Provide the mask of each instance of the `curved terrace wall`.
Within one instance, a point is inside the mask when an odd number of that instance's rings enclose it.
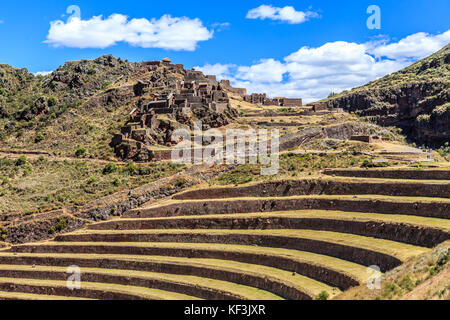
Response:
[[[392,256],[383,253],[365,249],[336,243],[304,238],[283,237],[277,236],[257,236],[245,235],[167,235],[165,236],[159,235],[155,238],[178,243],[221,243],[241,245],[254,245],[299,250],[326,255],[368,266],[373,265],[379,266],[383,272],[394,268],[400,265],[402,261]],[[241,262],[266,265],[266,260],[270,256],[265,255],[263,259],[261,255],[257,254],[250,254],[239,252],[216,250],[212,249],[208,250],[178,247],[175,245],[169,248],[129,246],[110,246],[89,244],[89,246],[82,246],[78,245],[68,246],[60,246],[56,245],[36,246],[29,246],[13,247],[14,252],[27,253],[66,253],[89,254],[109,254],[142,255],[181,257],[212,259],[232,260]]]
[[[328,175],[333,175],[351,177],[376,178],[391,179],[406,179],[429,180],[450,180],[450,170],[386,170],[372,170],[327,170],[323,172]]]
[[[300,229],[347,233],[383,239],[431,248],[438,244],[450,239],[450,234],[442,230],[435,228],[429,228],[399,223],[394,223],[378,221],[361,221],[341,219],[315,218],[259,217],[252,218],[238,217],[229,218],[225,216],[221,218],[208,218],[141,220],[118,220],[89,226],[89,229],[96,230],[134,230],[157,229],[219,229],[242,230],[293,229]],[[80,241],[84,242],[101,241],[119,241],[120,237],[115,234],[75,234],[71,235],[63,235],[56,238],[57,241]]]
[[[317,210],[325,210],[359,212],[389,214],[410,215],[448,219],[450,212],[450,203],[432,202],[398,202],[386,200],[342,199],[310,198],[289,198],[267,199],[262,198],[260,199],[207,200],[203,201],[190,201],[172,204],[165,206],[132,210],[125,213],[124,217],[131,218],[146,218],[200,215],[223,214],[285,211],[306,210],[310,209]]]
[[[190,191],[175,195],[174,199],[182,200],[197,199],[215,199],[241,197],[244,195],[248,197],[274,197],[304,195],[372,195],[434,197],[450,198],[450,183],[438,183],[434,184],[426,183],[410,183],[390,181],[386,182],[343,181],[335,180],[284,180],[286,181],[268,182],[239,187],[231,187],[202,189]]]
[[[76,265],[83,268],[101,268],[145,271],[184,275],[189,275],[231,282],[254,287],[271,292],[285,298],[295,300],[312,300],[312,296],[272,277],[264,277],[253,274],[246,274],[218,268],[213,268],[191,265],[184,265],[179,263],[153,262],[104,258],[92,259],[60,257],[62,258],[44,257],[22,257],[0,257],[0,263],[27,265],[37,264],[44,265],[61,266]],[[354,280],[347,280],[346,286],[354,286]]]
[[[159,279],[149,279],[130,276],[125,276],[102,274],[97,273],[83,272],[83,281],[89,282],[108,283],[132,286],[139,286],[149,288],[154,288],[166,291],[175,292],[197,297],[208,300],[237,300],[241,298],[216,288],[214,289],[197,286],[166,281]],[[62,272],[27,270],[0,270],[0,277],[13,278],[38,279],[48,280],[67,281],[67,274]]]

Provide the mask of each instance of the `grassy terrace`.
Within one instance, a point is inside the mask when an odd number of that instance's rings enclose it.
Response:
[[[321,173],[317,173],[317,174],[306,177],[292,177],[280,179],[278,176],[270,181],[250,181],[246,183],[240,184],[239,187],[245,187],[263,184],[267,182],[278,182],[301,181],[309,180],[316,181],[340,181],[345,182],[368,183],[381,183],[390,184],[394,183],[399,184],[399,183],[406,184],[424,184],[450,186],[450,180],[432,180],[410,179],[403,179],[377,178],[353,177],[338,176],[334,176],[322,175]],[[179,194],[187,193],[194,190],[202,189],[215,190],[219,190],[225,188],[236,187],[232,184],[214,185],[209,186],[202,184],[191,188]],[[359,170],[348,170],[351,171],[361,172]]]
[[[162,273],[148,272],[129,270],[108,269],[88,268],[82,268],[82,273],[93,275],[119,276],[128,278],[130,277],[148,280],[156,280],[185,285],[201,287],[207,290],[218,291],[223,291],[234,296],[235,298],[245,300],[276,300],[280,299],[278,296],[259,289],[224,281],[187,275],[166,274]],[[49,272],[55,275],[66,273],[67,268],[63,267],[47,266],[36,266],[33,268],[29,266],[17,265],[0,265],[0,272],[5,271],[44,272]]]
[[[160,230],[130,231],[129,234],[168,234],[179,235],[183,234],[194,235],[236,235],[267,236],[271,236],[297,238],[300,242],[303,239],[322,241],[330,243],[360,248],[387,254],[402,260],[406,260],[411,257],[429,251],[429,249],[382,239],[378,239],[356,235],[325,231],[305,230],[216,230],[207,229],[209,230]],[[152,248],[159,247],[168,248],[172,247],[183,248],[195,248],[203,250],[213,249],[218,250],[244,250],[239,246],[210,243],[206,244],[174,243],[155,243],[135,242],[131,243],[91,242],[47,242],[39,245],[51,247],[71,247],[83,246],[88,247],[102,246],[109,247],[133,247]]]
[[[314,297],[318,295],[323,291],[327,291],[332,296],[340,293],[341,291],[323,283],[310,278],[299,275],[293,276],[291,272],[271,267],[238,262],[230,260],[195,258],[140,255],[94,254],[56,254],[52,253],[38,254],[20,253],[16,256],[21,258],[26,257],[46,259],[64,260],[69,259],[73,262],[78,262],[82,266],[83,261],[97,261],[101,264],[107,260],[120,261],[135,261],[160,264],[169,264],[177,266],[190,266],[194,268],[203,268],[238,273],[243,275],[256,276],[265,279],[277,281],[296,288]],[[16,257],[11,253],[0,253],[0,259],[3,257]],[[284,249],[271,249],[274,255],[278,251],[284,252]],[[296,251],[292,250],[287,251],[291,251],[293,258],[295,258]],[[363,271],[359,272],[363,277]]]
[[[34,294],[18,292],[0,292],[0,299],[3,300],[17,300],[24,301],[22,300],[29,301],[52,301],[73,300],[77,301],[82,300],[96,300],[94,299],[82,298],[72,297],[58,296],[54,295],[50,295]]]
[[[398,172],[409,171],[448,171],[450,163],[448,162],[437,163],[436,161],[431,163],[416,164],[407,166],[401,166],[393,168],[391,167],[384,167],[369,169],[369,171],[394,171]],[[345,169],[345,171],[354,172],[352,171],[359,172],[365,172],[367,169],[355,168],[351,168],[349,169]],[[340,171],[344,169],[335,169]]]
[[[335,177],[325,177],[321,180],[326,181],[346,181],[350,182],[371,183],[380,183],[390,184],[394,183],[411,184],[432,184],[450,186],[450,180],[422,180],[416,179],[418,180],[412,179],[395,179],[395,180],[387,178],[375,178],[353,177],[341,177],[337,176]]]
[[[156,208],[168,205],[186,203],[187,201],[192,202],[197,202],[232,201],[257,200],[264,199],[279,199],[283,200],[294,199],[335,199],[352,200],[356,201],[361,200],[374,200],[387,201],[395,203],[414,203],[418,202],[425,203],[437,203],[450,204],[450,199],[444,198],[418,197],[385,196],[383,195],[307,195],[305,196],[277,197],[250,197],[228,198],[215,199],[201,200],[168,200],[164,201],[141,208],[144,209]],[[139,209],[133,209],[136,210],[141,210]]]
[[[384,214],[335,211],[317,210],[299,210],[297,211],[290,211],[268,212],[258,213],[218,215],[183,216],[177,217],[157,218],[135,219],[118,219],[106,222],[91,225],[89,229],[96,229],[97,225],[107,224],[111,223],[133,221],[137,222],[148,221],[192,220],[202,219],[206,220],[211,219],[232,219],[241,218],[245,219],[260,218],[294,218],[298,219],[305,218],[335,219],[367,222],[368,221],[373,221],[391,223],[398,223],[416,226],[432,228],[438,228],[450,232],[450,220],[446,219],[431,218],[415,216],[396,215]],[[110,230],[104,231],[99,230],[95,232],[106,233],[112,232]],[[81,231],[80,233],[89,232],[87,231]]]
[[[197,298],[186,295],[155,289],[114,284],[100,283],[83,282],[82,285],[83,290],[95,291],[93,290],[132,295],[143,299],[154,300],[198,300]],[[54,288],[62,288],[67,289],[67,285],[66,281],[52,280],[23,279],[17,278],[0,278],[0,285],[5,284],[29,286],[45,288],[50,291]]]

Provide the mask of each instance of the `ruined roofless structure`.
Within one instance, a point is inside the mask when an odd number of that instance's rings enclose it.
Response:
[[[232,87],[229,80],[222,80],[220,83],[221,86],[228,91],[238,95],[242,97],[244,101],[255,104],[264,105],[272,105],[284,107],[303,107],[303,100],[300,98],[295,98],[277,97],[272,99],[267,97],[267,93],[255,93],[248,95],[247,93],[247,89],[243,88],[236,88]]]
[[[221,126],[223,122],[220,116],[237,116],[231,107],[227,93],[213,75],[205,75],[201,72],[193,69],[185,70],[183,65],[173,65],[168,57],[160,61],[153,61],[143,62],[142,65],[150,74],[147,79],[138,80],[133,87],[134,95],[139,98],[136,107],[130,115],[130,119],[126,125],[122,127],[121,132],[115,135],[111,145],[117,149],[123,143],[132,145],[132,147],[142,148],[139,143],[147,146],[158,145],[172,146],[171,142],[167,140],[167,133],[177,128],[181,123],[188,125],[194,114],[207,115],[218,114],[219,116],[213,116],[213,119],[219,118],[217,126]],[[162,121],[157,115],[166,115]],[[207,124],[214,127],[216,124]]]
[[[184,80],[174,80],[163,81],[154,77],[147,82],[141,80],[136,83],[134,87],[135,95],[143,98],[140,102],[139,109],[140,113],[146,113],[165,114],[172,113],[177,110],[207,105],[217,111],[229,106],[229,99],[226,93],[221,89],[221,85],[217,82],[215,76],[205,75],[201,71],[190,70],[186,71],[182,65],[172,65],[170,58],[164,58],[161,62],[155,61],[145,62],[146,65],[156,67],[165,67],[164,71],[178,71],[184,74]],[[167,91],[160,94],[156,94],[153,101],[145,101],[152,88],[157,88],[160,87],[165,87]]]
[[[263,94],[253,93],[254,94],[244,96],[244,101],[249,102],[254,104],[265,105],[273,105],[283,107],[301,107],[303,106],[303,102],[301,98],[293,98],[277,97],[272,99],[267,97],[267,96],[264,92]]]

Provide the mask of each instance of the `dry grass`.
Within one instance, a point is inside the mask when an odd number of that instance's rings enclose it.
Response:
[[[180,234],[219,235],[223,236],[232,235],[271,236],[295,238],[320,241],[352,247],[365,249],[390,255],[404,261],[410,258],[427,252],[429,249],[417,246],[381,239],[350,234],[325,231],[305,230],[287,230],[281,229],[265,230],[182,230],[161,230],[129,231],[121,233],[140,234],[165,234],[182,235]],[[172,248],[187,248],[210,249],[217,248],[217,250],[244,250],[247,246],[238,245],[218,244],[214,243],[210,244],[178,243],[157,243],[135,242],[130,243],[92,242],[49,242],[41,244],[45,246],[68,247],[82,246],[84,247],[95,246],[118,247],[124,247],[128,246],[135,247],[151,248],[155,247]],[[266,250],[265,246],[257,249]]]
[[[81,268],[82,274],[89,274],[113,276],[131,277],[149,280],[154,280],[198,287],[201,287],[207,290],[217,291],[218,290],[229,293],[242,300],[276,300],[280,299],[279,297],[266,291],[251,287],[230,282],[218,280],[187,275],[168,274],[160,273],[129,270],[109,269],[87,268]],[[28,271],[39,272],[66,273],[67,268],[63,267],[43,266],[36,266],[33,268],[29,266],[15,265],[0,265],[0,270]]]
[[[197,267],[203,267],[211,269],[230,271],[272,280],[282,282],[287,285],[292,286],[314,297],[325,291],[329,293],[331,297],[341,293],[339,289],[330,286],[310,278],[299,275],[293,276],[291,272],[275,268],[252,264],[243,263],[230,260],[187,258],[143,255],[139,256],[128,255],[74,254],[53,254],[49,253],[43,254],[27,254],[19,253],[18,257],[31,257],[54,258],[58,258],[62,259],[66,258],[98,260],[99,259],[103,260],[108,259],[130,261],[136,261],[156,263],[168,263],[178,265],[185,265]],[[12,256],[11,253],[0,253],[0,257],[5,256]],[[290,250],[294,253],[296,251]]]
[[[85,290],[96,290],[115,293],[129,294],[150,300],[201,300],[187,295],[155,289],[140,287],[103,283],[82,282],[82,288]],[[67,288],[67,281],[51,280],[24,279],[0,278],[0,283],[16,285],[26,285],[42,287],[50,289],[56,287]]]
[[[151,182],[163,177],[170,176],[184,169],[184,166],[167,163],[139,165],[116,165],[117,170],[108,174],[104,172],[106,167],[105,163],[80,160],[62,161],[49,159],[43,157],[39,159],[26,159],[24,164],[18,165],[17,161],[5,158],[0,159],[0,214],[19,212],[25,215],[59,209],[66,206],[81,205],[93,200],[127,189],[132,189]]]
[[[175,220],[228,219],[243,218],[241,219],[262,218],[290,218],[299,219],[306,218],[329,219],[333,219],[353,221],[370,222],[368,221],[391,223],[398,223],[413,226],[441,229],[450,232],[450,220],[415,216],[385,214],[369,213],[349,212],[321,210],[298,210],[294,211],[279,211],[243,214],[243,213],[222,215],[181,216],[177,217],[157,218],[135,219],[122,219],[118,221],[138,221]]]
[[[405,264],[385,274],[381,283],[381,289],[375,290],[369,290],[365,284],[348,290],[335,298],[340,300],[448,300],[450,297],[450,265],[449,261],[450,255],[450,242],[448,241],[435,248],[435,249],[413,259],[408,260]]]
[[[0,292],[0,300],[8,300],[31,301],[59,301],[72,300],[76,301],[87,300],[96,300],[94,299],[81,298],[73,297],[65,297],[63,296],[34,294],[18,292]]]

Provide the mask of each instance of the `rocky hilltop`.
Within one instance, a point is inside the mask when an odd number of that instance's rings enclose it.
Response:
[[[131,159],[139,161],[146,161],[152,158],[153,151],[147,148],[156,145],[170,147],[179,143],[172,140],[172,135],[175,130],[183,128],[187,130],[194,130],[195,122],[201,122],[203,130],[222,127],[228,124],[239,115],[236,110],[231,107],[228,95],[224,88],[216,79],[214,75],[205,75],[199,71],[184,69],[183,65],[173,65],[167,57],[162,61],[152,61],[144,63],[142,67],[146,69],[146,75],[133,86],[133,91],[136,98],[136,107],[131,111],[129,120],[114,137],[111,144],[115,149],[117,156],[126,159]]]
[[[125,159],[138,158],[142,145],[170,145],[170,133],[181,126],[193,127],[194,121],[203,121],[204,129],[220,127],[229,123],[238,113],[230,107],[227,93],[216,80],[214,76],[205,76],[200,72],[184,69],[183,65],[171,63],[170,59],[134,63],[107,55],[93,60],[70,61],[47,76],[35,76],[24,69],[19,69],[6,65],[0,65],[0,148],[40,151],[44,150],[53,154],[71,156],[78,152],[94,158],[109,159],[118,154]],[[130,114],[133,110],[133,117],[130,121]]]
[[[329,107],[341,107],[347,111],[354,112],[359,115],[384,126],[398,126],[412,140],[420,144],[439,146],[450,140],[450,44],[438,52],[404,69],[361,87],[331,97],[322,101]]]

